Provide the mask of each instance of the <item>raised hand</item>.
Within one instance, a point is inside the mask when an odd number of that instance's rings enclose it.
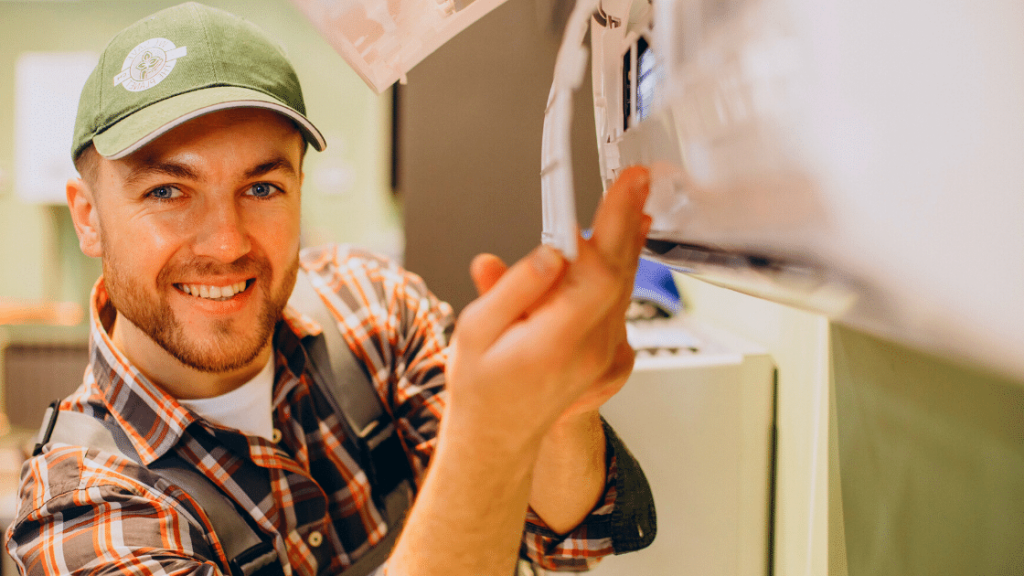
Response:
[[[488,432],[509,431],[501,436],[512,443],[527,442],[545,433],[560,418],[595,410],[622,387],[631,369],[634,356],[626,340],[624,317],[632,289],[638,257],[651,220],[641,212],[647,196],[649,178],[645,168],[628,168],[609,189],[595,216],[593,234],[589,240],[580,239],[578,260],[569,264],[552,248],[541,246],[509,269],[495,256],[485,255],[475,258],[470,270],[481,297],[467,307],[460,318],[452,343],[453,354],[448,369],[451,414],[487,428]]]

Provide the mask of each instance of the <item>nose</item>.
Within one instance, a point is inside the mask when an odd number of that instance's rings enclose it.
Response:
[[[233,197],[208,201],[203,215],[199,220],[192,252],[199,256],[204,256],[225,263],[234,262],[251,250],[251,244],[242,209]]]

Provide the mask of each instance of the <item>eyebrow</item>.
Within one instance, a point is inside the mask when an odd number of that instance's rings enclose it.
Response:
[[[169,176],[176,179],[198,181],[202,179],[194,169],[187,165],[170,161],[160,162],[145,163],[129,172],[126,178],[126,183],[133,184],[146,178],[158,175]],[[291,175],[295,175],[296,171],[293,165],[287,158],[280,156],[259,164],[247,170],[244,174],[244,179],[252,179],[278,170],[282,170]]]
[[[284,157],[278,157],[260,164],[248,170],[245,174],[246,179],[256,178],[277,170],[281,170],[291,175],[296,175],[296,170],[290,161]]]
[[[148,177],[159,175],[169,176],[178,179],[199,180],[198,174],[192,169],[186,165],[173,162],[157,162],[155,163],[145,163],[131,170],[125,179],[126,184],[133,184]]]

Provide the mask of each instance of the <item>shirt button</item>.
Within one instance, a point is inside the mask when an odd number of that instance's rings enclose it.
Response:
[[[314,548],[318,547],[322,544],[323,540],[323,536],[321,532],[317,531],[312,531],[309,535],[307,540],[309,545]]]
[[[272,442],[276,444],[277,443],[279,443],[282,439],[282,434],[280,430],[276,428],[275,427],[272,431]]]

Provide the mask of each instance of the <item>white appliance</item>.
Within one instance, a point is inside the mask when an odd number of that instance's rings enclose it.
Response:
[[[836,320],[930,352],[970,362],[1024,380],[1024,105],[1024,1],[1002,0],[577,0],[564,32],[545,117],[541,173],[544,213],[544,241],[574,258],[576,228],[569,140],[572,92],[580,88],[589,59],[592,70],[598,150],[606,182],[627,164],[651,165],[654,182],[648,210],[654,218],[646,253],[676,268],[754,295],[826,313]],[[503,2],[499,0],[293,0],[371,87],[380,92],[452,36]],[[583,44],[589,31],[592,58]]]
[[[762,576],[770,573],[771,527],[772,519],[775,371],[771,358],[759,347],[716,329],[673,321],[666,323],[631,326],[630,340],[637,349],[647,347],[650,342],[667,343],[678,351],[639,352],[633,374],[623,390],[602,407],[602,412],[640,462],[653,490],[659,530],[651,547],[635,553],[605,558],[591,574],[598,576],[675,576],[691,574],[705,576]]]
[[[649,257],[744,292],[828,314],[837,321],[953,359],[974,363],[1024,381],[1024,104],[1024,4],[1018,0],[975,2],[968,0],[578,0],[592,6],[579,17],[589,20],[597,139],[603,179],[610,182],[622,167],[637,163],[652,166],[652,195],[647,207],[654,220],[647,245]],[[565,62],[579,62],[579,22],[569,22],[565,36],[574,35],[575,47],[564,43]],[[549,218],[556,238],[572,215]],[[559,156],[556,136],[565,128],[551,129],[553,157]],[[545,193],[560,196],[566,187],[560,183]],[[568,85],[556,69],[555,86]]]

